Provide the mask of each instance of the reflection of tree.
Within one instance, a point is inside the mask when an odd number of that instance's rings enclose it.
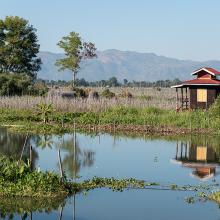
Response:
[[[0,154],[2,154],[8,156],[16,158],[14,159],[19,159],[22,151],[23,146],[25,142],[26,136],[25,134],[11,133],[7,131],[8,130],[4,128],[0,128]],[[26,160],[29,158],[29,148],[32,137],[28,135],[26,143],[26,147],[24,149],[23,155],[23,159]],[[33,167],[35,163],[37,158],[38,158],[37,152],[33,149],[32,153],[33,163]]]
[[[74,136],[67,138],[62,138],[62,140],[55,146],[65,152],[65,155],[62,161],[63,166],[64,170],[70,178],[76,178],[82,167],[91,167],[94,163],[94,156],[95,152],[92,151],[87,149],[81,149],[77,140],[75,142],[75,149],[74,146]]]
[[[78,141],[74,140],[75,135],[65,135],[61,136],[49,135],[44,135],[40,136],[36,136],[32,137],[32,142],[36,143],[34,145],[41,148],[42,149],[50,148],[51,149],[54,147],[61,150],[64,154],[64,158],[62,160],[62,165],[64,170],[69,178],[75,178],[80,171],[82,167],[91,167],[94,163],[94,152],[90,150],[83,149],[83,151],[79,146],[79,145]],[[74,144],[75,142],[75,146],[74,148]]]
[[[41,136],[38,136],[37,140],[36,141],[36,145],[41,148],[43,149],[48,148],[52,149],[53,142],[53,138],[52,135],[45,135]]]

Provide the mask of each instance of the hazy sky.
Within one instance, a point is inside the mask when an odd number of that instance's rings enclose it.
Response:
[[[142,52],[150,52],[171,57],[184,59],[203,60],[216,59],[220,60],[220,0],[107,0],[8,0],[0,0],[0,17],[3,18],[8,15],[16,15],[21,16],[29,20],[32,25],[38,30],[38,35],[42,51],[61,52],[56,44],[60,39],[71,31],[75,31],[80,33],[84,40],[94,42],[99,50],[112,49],[128,50]]]

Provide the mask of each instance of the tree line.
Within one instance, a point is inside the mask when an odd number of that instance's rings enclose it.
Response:
[[[107,80],[91,81],[87,81],[83,78],[79,79],[76,79],[75,84],[76,86],[89,87],[170,87],[177,84],[181,84],[181,80],[180,80],[177,78],[173,80],[168,80],[170,79],[164,80],[159,80],[151,82],[149,81],[137,81],[131,80],[133,81],[127,81],[129,80],[125,79],[121,82],[115,77],[112,77]],[[71,82],[63,80],[53,81],[55,80],[41,80],[49,86],[57,86],[61,87],[70,86],[71,84]]]

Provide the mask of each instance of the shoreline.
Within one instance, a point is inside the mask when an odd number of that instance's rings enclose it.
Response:
[[[53,134],[71,133],[75,130],[80,132],[93,133],[105,133],[113,135],[115,134],[132,135],[138,134],[136,135],[157,136],[174,136],[195,135],[199,135],[204,134],[212,136],[218,133],[214,133],[212,129],[204,128],[200,128],[192,129],[176,127],[168,126],[155,126],[145,125],[123,124],[116,124],[112,123],[106,124],[81,124],[77,123],[73,124],[67,123],[63,125],[63,126],[57,123],[50,123],[46,124],[38,122],[29,122],[27,125],[22,122],[15,122],[12,124],[9,123],[5,124],[0,124],[0,126],[8,129],[13,132],[27,133],[34,134]]]

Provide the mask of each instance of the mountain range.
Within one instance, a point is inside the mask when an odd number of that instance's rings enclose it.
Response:
[[[153,53],[143,53],[128,51],[121,51],[112,49],[110,50],[102,51],[98,51],[97,54],[98,55],[96,59],[84,61],[79,72],[78,73],[77,77],[86,79],[88,81],[106,80],[114,76],[121,81],[125,78],[130,81],[132,80],[141,81],[152,81],[178,78],[182,80],[189,79],[191,72],[201,67],[211,67],[220,70],[220,61],[216,60],[212,60],[203,62],[194,61],[190,60],[181,60],[167,57],[163,56],[159,56]],[[70,71],[59,72],[57,67],[55,65],[56,60],[64,57],[64,54],[60,54],[48,52],[40,52],[39,55],[42,60],[42,69],[38,72],[38,77],[42,79],[53,80],[65,80],[67,81],[72,79],[72,75]]]

